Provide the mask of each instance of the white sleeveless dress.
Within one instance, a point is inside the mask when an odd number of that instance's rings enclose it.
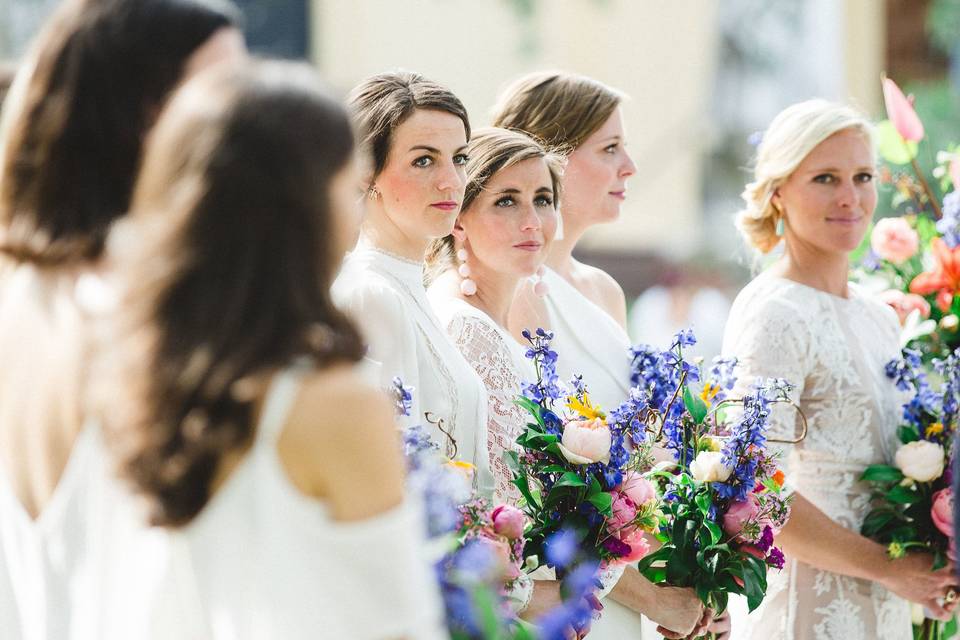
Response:
[[[425,517],[415,503],[407,502],[383,514],[362,521],[342,523],[331,520],[322,501],[303,495],[289,480],[275,447],[299,388],[303,368],[293,367],[273,377],[252,447],[199,515],[181,530],[150,529],[128,537],[108,558],[100,607],[106,612],[99,638],[158,640],[191,639],[215,640],[348,638],[360,640],[401,637],[434,639],[445,638],[442,609],[432,571],[422,554],[425,543]]]
[[[616,407],[628,398],[630,386],[630,362],[628,352],[630,340],[623,328],[607,313],[552,269],[545,268],[544,280],[549,288],[544,300],[548,310],[550,327],[546,327],[554,333],[553,349],[558,353],[557,369],[562,381],[567,382],[576,374],[582,374],[592,400],[608,411]],[[639,639],[645,623],[641,615],[610,598],[604,598],[602,616],[592,627],[589,637],[593,640],[618,640],[622,638]],[[647,623],[647,628],[651,631],[656,627]],[[660,636],[648,633],[648,638]]]
[[[723,353],[739,358],[737,393],[758,376],[786,378],[797,386],[791,396],[803,411],[808,423],[807,437],[797,445],[780,445],[784,455],[781,463],[789,485],[843,527],[858,531],[870,505],[870,487],[857,479],[867,465],[891,461],[902,396],[884,373],[884,364],[899,354],[899,324],[892,310],[851,283],[846,299],[770,274],[762,274],[745,287],[736,298],[726,328]],[[759,609],[744,618],[733,619],[734,637],[767,640],[910,640],[912,635],[909,603],[875,583],[820,570],[789,557],[782,572],[769,572],[767,597]],[[794,409],[782,404],[773,407],[770,435],[780,439],[796,439],[802,426]]]
[[[332,290],[336,302],[360,328],[368,347],[368,358],[380,363],[379,386],[388,387],[395,376],[400,376],[405,384],[414,387],[413,404],[408,423],[424,425],[445,453],[450,453],[448,435],[439,431],[435,420],[442,419],[445,431],[456,441],[457,458],[475,465],[475,482],[478,489],[488,495],[492,490],[492,479],[486,453],[486,394],[483,384],[450,340],[432,310],[423,285],[423,263],[403,259],[376,249],[362,237],[356,248],[346,259]]]

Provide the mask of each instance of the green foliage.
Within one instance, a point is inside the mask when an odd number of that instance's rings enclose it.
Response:
[[[908,165],[917,155],[919,147],[918,143],[913,141],[905,141],[900,135],[890,120],[883,120],[876,127],[876,136],[878,152],[885,161],[894,165]]]

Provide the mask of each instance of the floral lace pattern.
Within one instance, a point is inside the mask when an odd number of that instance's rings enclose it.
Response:
[[[869,506],[870,488],[857,480],[865,466],[890,460],[900,408],[899,395],[892,382],[884,378],[883,364],[899,354],[898,323],[890,310],[851,285],[849,298],[842,298],[784,279],[762,274],[745,288],[736,299],[727,325],[723,352],[739,357],[738,376],[741,385],[751,384],[757,376],[786,378],[796,385],[792,397],[807,418],[807,437],[798,444],[781,446],[789,490],[798,491],[836,522],[848,529],[858,530]],[[783,572],[770,572],[768,596],[759,610],[734,625],[736,637],[793,640],[908,640],[912,638],[909,604],[877,584],[817,569],[789,558]],[[795,439],[801,435],[802,420],[792,406],[775,406],[769,436],[780,439]]]

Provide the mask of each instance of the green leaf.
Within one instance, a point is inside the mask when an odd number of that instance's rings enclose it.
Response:
[[[528,480],[526,476],[519,476],[514,478],[513,483],[517,487],[521,494],[528,504],[538,509],[541,508],[539,501],[535,499],[534,495],[530,491]]]
[[[562,475],[560,479],[554,484],[554,488],[569,487],[587,487],[588,483],[576,473],[571,471],[568,471]]]
[[[876,537],[892,520],[898,516],[897,512],[889,508],[879,508],[869,512],[865,518],[861,527],[861,533],[868,537]]]
[[[587,499],[587,501],[594,505],[601,514],[608,517],[612,515],[612,498],[611,494],[605,492],[601,492],[590,495]]]
[[[868,466],[861,476],[861,480],[870,482],[893,483],[897,483],[904,479],[903,473],[898,468],[887,465],[878,464]]]
[[[701,398],[693,394],[689,387],[685,385],[683,389],[683,397],[684,405],[696,424],[701,424],[707,415],[708,409],[706,405]]]
[[[499,618],[497,614],[499,603],[491,590],[480,586],[473,588],[472,597],[476,614],[483,632],[483,637],[494,638],[500,636],[499,622]]]
[[[712,502],[709,492],[705,491],[696,495],[695,500],[697,507],[702,515],[706,516],[709,512]]]
[[[920,440],[920,437],[915,428],[907,425],[902,425],[898,428],[897,433],[898,437],[903,444],[908,444]]]
[[[705,520],[704,523],[710,534],[711,545],[715,545],[722,539],[723,535],[721,530],[719,526],[714,522],[710,520]]]
[[[896,485],[884,494],[887,500],[895,504],[911,504],[922,498],[917,492],[908,487]]]
[[[917,142],[904,140],[897,131],[893,124],[888,120],[882,120],[875,128],[878,151],[881,157],[889,163],[897,165],[907,165],[917,156],[918,146]]]

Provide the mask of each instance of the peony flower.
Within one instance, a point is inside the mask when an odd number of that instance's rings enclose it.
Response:
[[[924,319],[929,318],[931,310],[930,304],[921,296],[911,293],[905,293],[896,289],[890,289],[880,294],[881,301],[890,306],[897,313],[901,326],[904,326],[911,312],[915,310],[919,312],[919,318]]]
[[[919,235],[903,217],[881,219],[877,222],[871,235],[871,246],[874,252],[882,258],[896,264],[901,264],[916,254],[919,248]]]
[[[630,552],[617,559],[617,563],[630,564],[637,562],[649,553],[650,549],[649,543],[644,535],[642,530],[637,529],[633,529],[626,532],[621,532],[620,541],[630,546]]]
[[[725,466],[722,462],[722,454],[718,452],[708,451],[703,451],[698,454],[696,458],[690,466],[690,472],[694,479],[699,482],[703,482],[726,481],[732,473],[732,468]]]
[[[606,526],[608,531],[612,533],[619,531],[632,524],[637,515],[637,509],[633,500],[625,493],[621,491],[617,491],[612,494],[613,498],[612,503],[612,515],[608,518]]]
[[[522,511],[511,505],[500,505],[493,510],[491,517],[495,532],[511,540],[520,539],[523,535],[525,523],[525,517]]]
[[[949,538],[954,538],[953,511],[953,497],[951,488],[945,488],[933,493],[932,500],[931,517],[934,525],[939,531]]]
[[[894,81],[888,78],[883,78],[883,91],[885,107],[888,117],[901,137],[905,140],[919,142],[924,136],[924,127],[913,106]]]
[[[630,471],[625,474],[619,490],[628,496],[638,508],[656,497],[656,491],[652,483],[640,474],[634,471]]]
[[[477,542],[490,550],[491,556],[496,559],[497,569],[505,582],[516,579],[520,575],[520,571],[516,564],[512,559],[510,546],[504,539],[495,539],[482,535],[477,538]]]
[[[609,428],[601,418],[591,420],[573,421],[566,424],[561,439],[558,445],[565,458],[571,463],[577,465],[590,464],[598,462],[608,462],[612,440]]]
[[[731,536],[738,537],[743,530],[745,525],[752,521],[755,521],[759,513],[759,505],[752,494],[747,496],[746,500],[731,503],[727,511],[723,516],[722,527],[725,533]]]
[[[922,440],[909,443],[901,447],[895,454],[895,464],[903,473],[906,477],[919,482],[928,482],[939,478],[944,470],[944,451],[941,445],[931,442]]]

